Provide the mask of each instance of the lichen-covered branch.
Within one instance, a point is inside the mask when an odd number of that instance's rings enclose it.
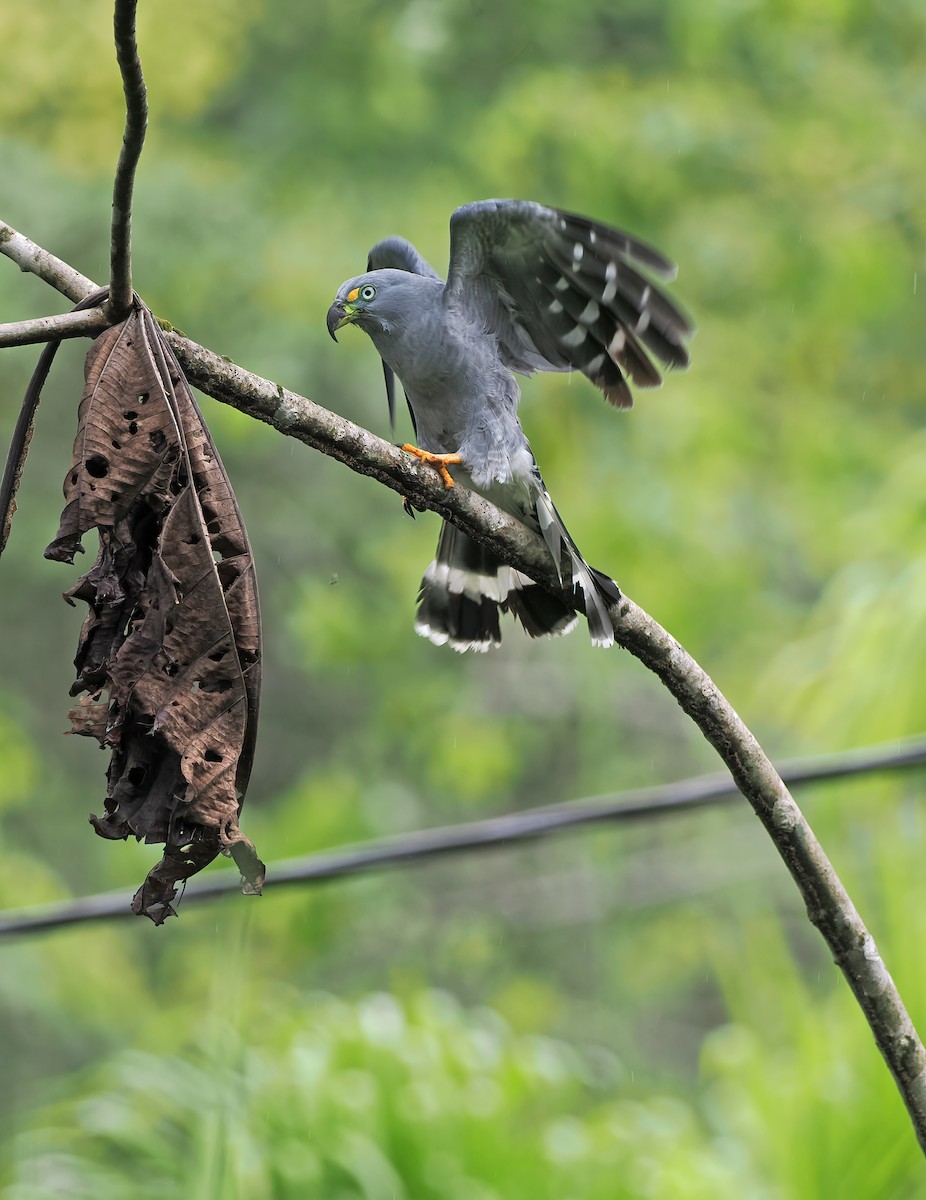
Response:
[[[388,486],[418,507],[430,509],[450,518],[460,527],[510,561],[530,561],[535,576],[552,590],[562,590],[544,542],[518,521],[473,492],[459,486],[446,490],[437,473],[410,455],[359,426],[297,394],[249,372],[179,334],[170,332],[167,336],[190,382],[211,396],[336,459]]]
[[[135,173],[144,142],[147,125],[147,94],[137,49],[135,28],[137,0],[115,0],[114,29],[117,60],[122,77],[126,106],[126,117],[123,139],[114,180],[111,234],[110,285],[107,311],[111,324],[123,320],[128,314],[132,300],[131,238],[132,199]]]
[[[611,611],[617,642],[655,672],[716,750],[767,831],[805,900],[810,919],[820,931],[861,1007],[907,1107],[921,1145],[926,1151],[926,1053],[876,946],[805,818],[759,744],[709,677],[668,632],[626,596]],[[542,538],[479,497],[459,486],[447,491],[433,470],[358,426],[300,396],[255,375],[174,332],[167,335],[190,381],[208,394],[337,459],[408,497],[418,507],[433,509],[494,549],[501,557],[551,590],[560,590],[555,570]],[[22,266],[37,258],[37,249],[19,236],[0,244],[0,251]],[[46,258],[45,270],[55,275]]]

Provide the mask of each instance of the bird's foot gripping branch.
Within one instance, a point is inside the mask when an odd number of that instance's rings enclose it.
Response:
[[[458,453],[444,454],[434,454],[406,442],[401,448],[405,452],[410,454],[425,463],[435,468],[441,476],[445,487],[449,489],[454,487],[454,480],[448,468],[451,465],[458,465],[462,463],[462,458]]]

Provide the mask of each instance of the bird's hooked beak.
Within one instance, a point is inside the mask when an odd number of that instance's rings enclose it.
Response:
[[[355,314],[354,305],[337,298],[328,310],[326,321],[328,331],[332,339],[337,342],[335,331],[354,320]]]

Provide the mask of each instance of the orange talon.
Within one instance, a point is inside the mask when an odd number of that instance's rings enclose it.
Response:
[[[454,464],[462,464],[462,457],[458,454],[436,454],[428,452],[410,444],[403,444],[401,449],[415,456],[423,462],[435,467],[439,472],[447,489],[453,488],[454,481],[447,467]]]

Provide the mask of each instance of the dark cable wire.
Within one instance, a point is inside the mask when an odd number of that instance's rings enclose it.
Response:
[[[727,774],[717,773],[669,784],[556,804],[465,824],[429,829],[281,861],[269,866],[265,888],[323,882],[373,870],[426,860],[445,854],[505,846],[592,824],[647,819],[737,799],[740,793]],[[926,765],[926,737],[835,754],[790,760],[780,764],[780,775],[789,786],[832,780],[881,771],[895,771]],[[95,920],[132,916],[130,903],[124,890],[0,914],[0,938],[58,928]],[[183,906],[240,890],[238,881],[223,874],[188,885],[184,893]]]

